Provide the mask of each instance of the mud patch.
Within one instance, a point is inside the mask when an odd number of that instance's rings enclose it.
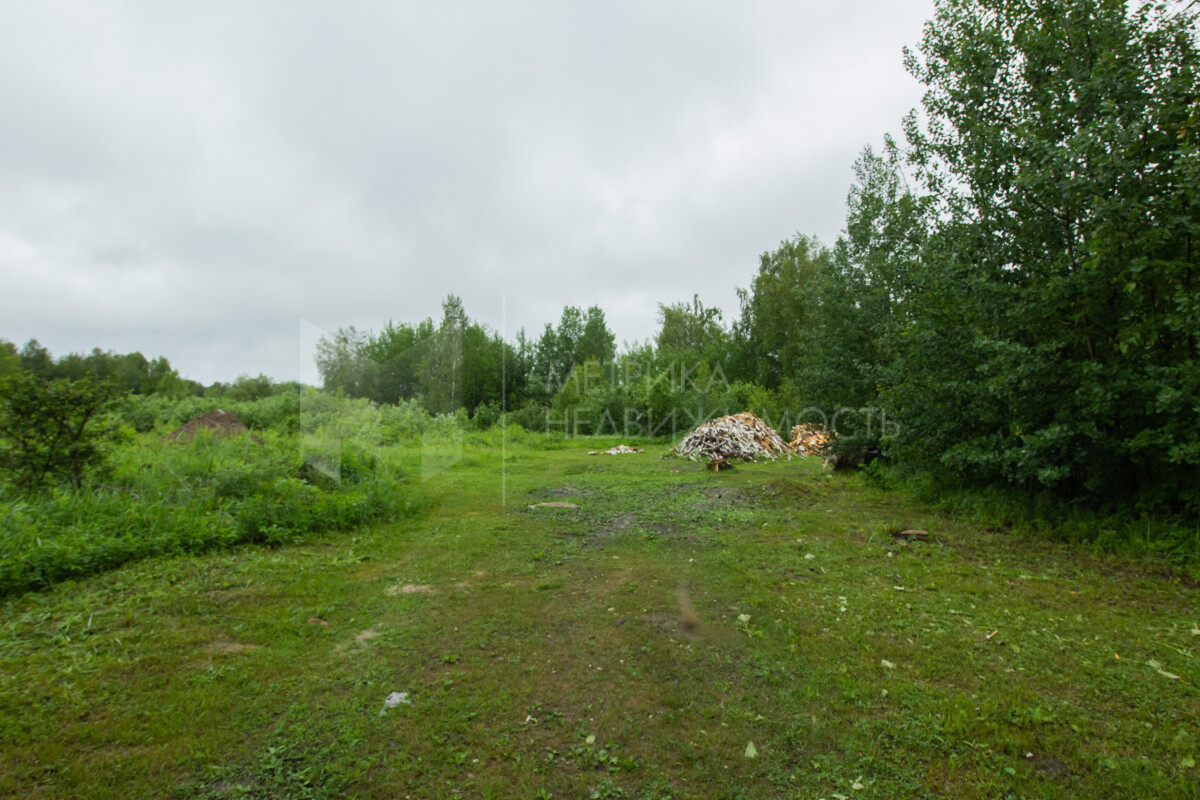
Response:
[[[660,524],[649,525],[646,529],[652,532],[654,536],[668,542],[678,545],[686,545],[693,546],[705,543],[711,540],[710,536],[698,534],[695,529],[673,524]]]
[[[704,489],[702,494],[706,499],[696,504],[695,509],[705,511],[724,509],[744,504],[746,500],[745,492],[739,488],[717,486]]]
[[[570,502],[556,501],[551,502],[544,502],[528,505],[529,509],[547,508],[558,509],[578,509],[578,505]]]
[[[376,638],[379,636],[379,632],[371,628],[362,631],[354,637],[355,641],[360,644],[363,644]]]
[[[1068,778],[1071,774],[1070,768],[1063,762],[1055,758],[1035,756],[1031,761],[1035,769],[1039,772],[1051,778],[1058,779]]]
[[[614,536],[619,533],[628,531],[634,528],[638,521],[638,517],[636,513],[629,512],[618,516],[591,531],[587,535],[588,542],[594,544]]]

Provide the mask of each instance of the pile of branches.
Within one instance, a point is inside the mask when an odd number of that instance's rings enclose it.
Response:
[[[804,423],[794,426],[791,430],[791,438],[789,445],[797,454],[803,457],[821,453],[834,437],[832,433],[823,427],[815,424]]]
[[[773,460],[782,456],[790,457],[793,450],[778,434],[753,413],[743,412],[710,421],[700,426],[686,436],[672,453],[692,460],[715,459],[754,461],[761,459]]]

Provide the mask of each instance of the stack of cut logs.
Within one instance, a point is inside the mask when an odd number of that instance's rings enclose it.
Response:
[[[833,436],[828,430],[818,425],[806,423],[794,426],[791,430],[791,440],[788,445],[800,456],[819,454],[828,444],[832,440]]]
[[[702,425],[687,435],[674,450],[674,454],[694,460],[709,459],[755,461],[761,459],[773,460],[781,456],[791,457],[793,450],[778,434],[753,413],[744,412],[712,420]]]

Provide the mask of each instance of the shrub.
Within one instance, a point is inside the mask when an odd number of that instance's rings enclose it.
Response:
[[[62,478],[79,487],[87,473],[95,471],[105,463],[107,444],[120,438],[119,423],[107,413],[113,409],[118,390],[114,384],[85,378],[75,381],[64,379],[49,381],[26,371],[0,379],[0,458],[17,484],[28,491],[53,478]]]
[[[541,433],[546,432],[549,410],[545,406],[534,403],[528,403],[523,407],[507,414],[507,421],[509,425],[518,425],[527,431]]]
[[[483,403],[478,404],[475,408],[472,420],[476,429],[481,431],[489,429],[499,421],[501,416],[501,412],[500,405],[493,400]]]

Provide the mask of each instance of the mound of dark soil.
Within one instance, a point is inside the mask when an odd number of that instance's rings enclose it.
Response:
[[[187,442],[192,440],[200,429],[211,430],[216,438],[231,438],[243,435],[249,435],[252,440],[261,445],[262,441],[259,437],[253,434],[234,412],[217,409],[194,418],[165,436],[167,440]]]

